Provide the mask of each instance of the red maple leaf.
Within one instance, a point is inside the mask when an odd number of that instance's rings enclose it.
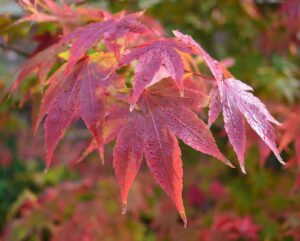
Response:
[[[223,81],[218,89],[223,92],[222,103],[220,102],[221,97],[211,99],[210,123],[212,123],[218,113],[216,109],[220,110],[222,107],[225,125],[225,129],[228,135],[231,144],[236,152],[243,172],[245,172],[244,165],[245,141],[245,133],[244,118],[245,118],[254,131],[257,133],[273,152],[281,163],[284,163],[281,158],[275,142],[275,136],[273,128],[270,122],[277,124],[278,123],[269,113],[266,108],[259,99],[252,94],[252,88],[236,79],[230,78]]]
[[[183,83],[182,85],[184,71],[182,58],[178,51],[182,51],[184,52],[191,53],[191,49],[183,43],[178,42],[176,39],[160,39],[149,43],[147,43],[134,49],[131,53],[124,55],[120,62],[121,65],[127,64],[136,59],[138,59],[138,63],[135,69],[134,86],[132,97],[132,103],[135,104],[138,100],[140,96],[143,91],[152,81],[155,75],[160,69],[163,66],[168,74],[175,80],[178,87],[182,93],[183,96]]]
[[[125,36],[128,37],[130,33],[144,33],[148,31],[148,28],[143,24],[138,21],[138,17],[140,17],[142,13],[134,13],[119,17],[111,18],[105,21],[100,22],[92,23],[86,26],[78,28],[73,32],[63,38],[61,42],[72,42],[72,46],[70,50],[70,58],[68,64],[67,71],[69,71],[74,64],[80,59],[84,57],[86,51],[93,47],[95,45],[101,40],[108,45],[107,47],[115,46],[114,43],[117,39]],[[114,52],[115,52],[115,49],[110,49]]]
[[[115,76],[111,69],[104,69],[98,64],[86,58],[76,64],[70,73],[66,76],[66,64],[61,67],[48,81],[50,85],[47,90],[43,99],[39,114],[34,129],[36,130],[43,118],[47,114],[45,125],[46,162],[48,168],[50,165],[53,153],[55,148],[62,136],[65,130],[71,123],[71,122],[80,115],[83,120],[98,144],[100,154],[102,155],[102,129],[104,121],[104,106],[105,88]]]
[[[120,123],[118,132],[115,132],[116,138],[116,144],[114,148],[113,162],[116,174],[121,190],[121,197],[123,205],[126,205],[128,193],[130,187],[140,167],[144,153],[146,161],[151,173],[156,181],[170,197],[173,201],[185,223],[186,223],[185,213],[181,196],[182,188],[182,178],[183,172],[182,167],[181,154],[176,136],[188,145],[197,150],[217,158],[231,167],[230,163],[219,150],[209,129],[204,123],[190,108],[201,100],[203,93],[192,89],[184,88],[185,96],[181,97],[178,90],[171,79],[165,79],[144,91],[134,111],[130,113],[128,104],[117,104],[113,109],[118,109],[117,113],[124,113],[123,119],[118,115],[108,116],[108,123],[114,123],[113,129],[116,129],[116,123]],[[161,88],[167,86],[168,84],[169,88]]]
[[[209,126],[213,123],[222,110],[225,124],[225,129],[228,135],[229,140],[238,158],[242,170],[245,174],[244,160],[245,146],[245,134],[244,117],[251,127],[260,137],[274,153],[280,163],[284,164],[276,145],[274,130],[270,123],[279,124],[270,114],[263,103],[256,97],[252,93],[253,89],[249,86],[233,77],[219,62],[208,55],[199,44],[196,43],[190,36],[184,35],[177,31],[173,33],[186,44],[189,44],[204,60],[211,71],[217,82],[217,86],[212,89],[211,94],[209,118]]]

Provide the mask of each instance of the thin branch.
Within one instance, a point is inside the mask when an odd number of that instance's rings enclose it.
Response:
[[[13,51],[18,54],[24,57],[28,58],[30,55],[30,53],[24,51],[13,46],[10,46],[0,42],[0,48],[2,48],[4,50],[9,50]]]
[[[196,76],[209,80],[215,81],[215,78],[209,77],[196,72],[189,71],[184,69],[185,74],[186,73],[190,73]]]

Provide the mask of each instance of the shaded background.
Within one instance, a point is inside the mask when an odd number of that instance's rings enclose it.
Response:
[[[0,231],[2,240],[24,241],[31,240],[213,240],[273,240],[300,241],[300,215],[299,168],[294,159],[297,157],[292,144],[282,152],[283,159],[288,161],[288,167],[284,168],[278,164],[273,155],[264,154],[262,144],[252,132],[248,132],[248,149],[246,161],[247,175],[242,175],[239,169],[230,169],[216,161],[189,148],[181,143],[184,165],[184,190],[183,197],[188,217],[188,228],[184,229],[176,210],[171,202],[155,183],[144,166],[138,175],[129,196],[129,205],[127,214],[122,216],[117,183],[114,177],[111,161],[112,144],[105,148],[106,162],[103,167],[95,154],[91,155],[83,162],[76,165],[72,162],[79,154],[89,140],[89,134],[82,127],[82,123],[77,123],[70,128],[56,153],[55,165],[47,174],[43,174],[43,138],[41,132],[34,138],[30,133],[33,104],[38,105],[41,96],[33,89],[28,88],[35,78],[31,78],[18,94],[7,98],[5,92],[13,80],[17,70],[39,43],[39,40],[33,41],[29,39],[33,31],[51,34],[54,30],[52,24],[44,24],[38,28],[29,24],[23,24],[7,31],[6,28],[23,14],[21,9],[12,1],[0,0],[0,95],[1,99],[0,112]],[[171,36],[171,30],[176,29],[192,36],[213,56],[222,61],[237,78],[250,84],[257,94],[280,121],[285,121],[293,110],[298,107],[300,94],[299,87],[299,41],[300,5],[299,1],[259,0],[255,1],[219,0],[200,1],[195,0],[175,1],[143,0],[135,1],[65,1],[93,7],[99,7],[114,12],[125,10],[131,11],[146,10],[146,14],[155,18],[164,26],[167,34]],[[237,164],[236,158],[223,133],[223,122],[219,119],[212,130],[222,151]],[[23,103],[20,101],[30,93],[31,101]],[[283,10],[283,4],[291,7]],[[300,126],[298,119],[295,124]]]

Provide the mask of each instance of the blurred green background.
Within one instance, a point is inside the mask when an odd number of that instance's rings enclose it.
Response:
[[[183,196],[189,221],[188,228],[184,229],[172,203],[156,185],[144,165],[130,193],[128,212],[124,217],[121,213],[117,183],[114,177],[111,161],[112,144],[105,148],[106,162],[103,167],[95,154],[76,166],[72,161],[87,142],[89,136],[80,123],[71,128],[57,151],[56,164],[48,173],[44,174],[42,134],[34,138],[30,133],[33,103],[38,104],[40,96],[30,95],[32,102],[20,103],[21,99],[28,94],[26,86],[22,87],[20,93],[7,98],[6,93],[16,74],[17,70],[36,45],[28,38],[32,24],[23,24],[9,30],[9,40],[7,44],[7,26],[24,14],[15,2],[0,0],[0,159],[0,239],[13,241],[44,240],[202,240],[210,241],[231,240],[300,241],[300,193],[295,184],[300,167],[294,166],[287,168],[281,167],[272,155],[268,156],[265,166],[260,165],[259,146],[256,137],[250,134],[246,163],[248,175],[242,175],[238,168],[231,169],[189,148],[181,143],[184,165],[184,191]],[[158,20],[170,36],[174,28],[192,36],[213,56],[222,61],[237,78],[253,86],[255,93],[264,101],[279,120],[284,121],[289,109],[298,106],[300,94],[299,40],[286,36],[293,30],[290,23],[278,29],[273,24],[280,18],[279,11],[283,1],[259,0],[255,1],[247,0],[213,0],[205,1],[189,0],[149,1],[145,0],[115,1],[65,1],[93,8],[98,7],[114,12],[125,10],[129,11],[146,10],[146,14]],[[223,124],[219,119],[212,130],[220,147],[229,158],[237,163],[234,153],[228,146],[227,140],[222,134]],[[296,153],[292,149],[282,153],[284,159],[288,161],[294,157]],[[50,25],[45,24],[41,29],[52,29]],[[300,6],[299,1],[290,1],[296,4]],[[31,82],[37,81],[32,77]]]

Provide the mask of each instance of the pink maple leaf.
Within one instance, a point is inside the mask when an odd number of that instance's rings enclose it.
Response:
[[[245,118],[251,127],[274,153],[280,163],[285,164],[279,154],[276,144],[274,130],[271,124],[272,123],[279,125],[279,123],[274,119],[261,101],[252,94],[253,89],[249,86],[239,80],[235,79],[220,63],[204,51],[204,49],[189,36],[183,34],[177,31],[174,31],[175,36],[186,44],[191,46],[204,60],[211,71],[217,82],[217,86],[212,89],[211,94],[209,117],[209,126],[213,123],[222,110],[225,124],[225,129],[228,135],[229,140],[238,158],[242,170],[245,174],[244,158],[245,150],[245,131],[244,120]]]

